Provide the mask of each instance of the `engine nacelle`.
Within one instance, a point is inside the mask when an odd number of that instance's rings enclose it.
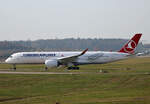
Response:
[[[45,63],[46,66],[49,67],[58,67],[59,65],[57,60],[46,60]]]

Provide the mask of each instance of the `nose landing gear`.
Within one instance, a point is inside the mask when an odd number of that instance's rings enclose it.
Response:
[[[16,64],[13,64],[13,70],[16,71]]]
[[[45,66],[45,71],[49,70],[47,69],[49,68]]]

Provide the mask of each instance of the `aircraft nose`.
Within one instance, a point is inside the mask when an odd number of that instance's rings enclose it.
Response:
[[[8,57],[5,61],[5,63],[8,63],[9,59],[8,61]]]
[[[9,58],[8,57],[5,61],[5,63],[11,63],[11,59]]]

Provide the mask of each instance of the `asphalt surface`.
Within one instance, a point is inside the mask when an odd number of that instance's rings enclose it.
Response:
[[[82,73],[74,72],[16,72],[4,71],[0,71],[0,74],[80,74]]]
[[[143,73],[145,72],[141,73],[136,72],[130,73],[126,73],[120,72],[122,73],[118,72],[120,73],[110,73],[96,72],[22,72],[8,71],[0,71],[0,74],[24,74],[28,75],[32,74],[36,74],[39,75],[37,74],[41,75],[45,75],[43,74],[48,75],[67,75],[82,74],[100,74],[115,75],[127,75],[125,74],[132,75],[150,75],[150,73],[148,72],[147,72]]]

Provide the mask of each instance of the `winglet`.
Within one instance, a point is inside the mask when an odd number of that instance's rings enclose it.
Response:
[[[85,54],[88,50],[88,48],[84,50],[80,55],[81,55]]]

